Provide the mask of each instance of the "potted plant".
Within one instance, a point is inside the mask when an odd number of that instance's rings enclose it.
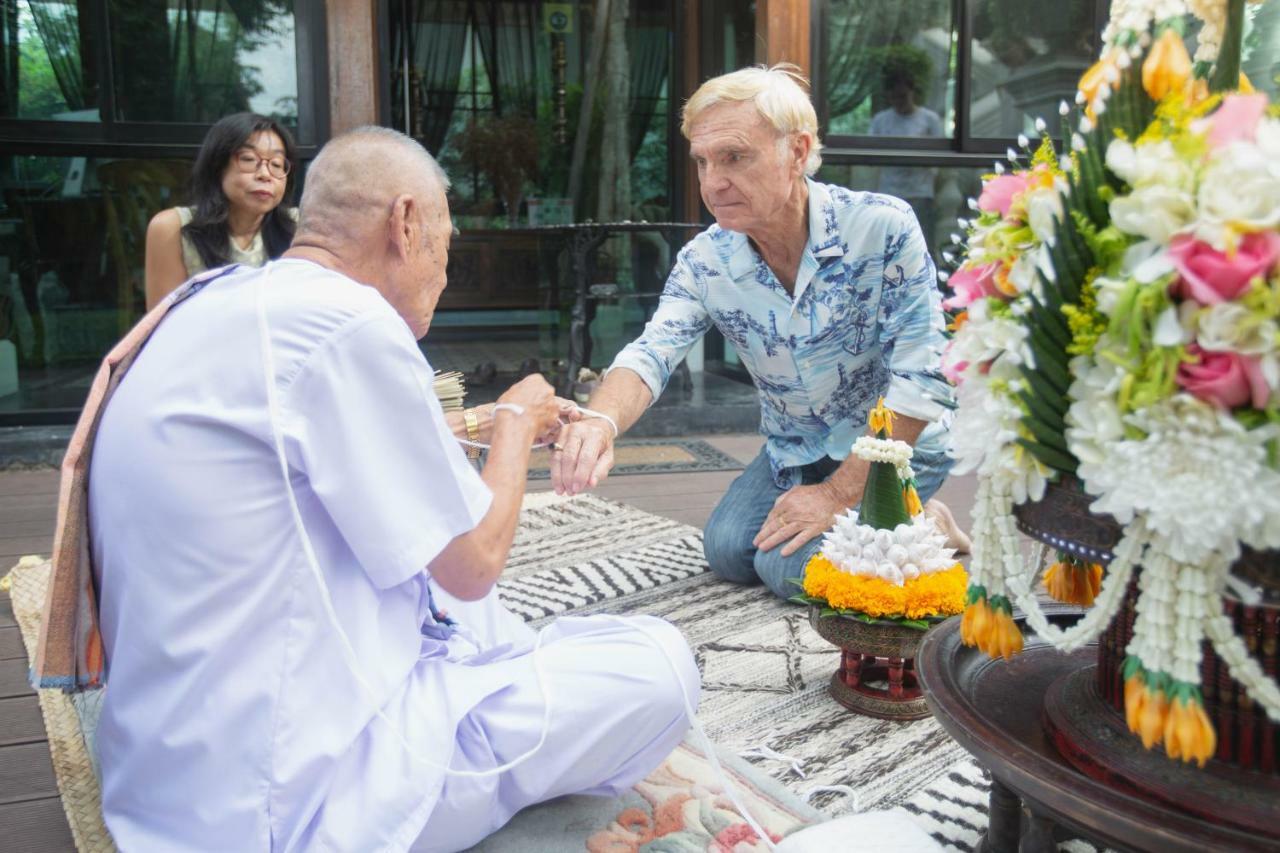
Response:
[[[462,161],[485,175],[506,207],[508,222],[513,226],[518,223],[519,210],[527,182],[536,176],[538,165],[537,129],[533,120],[525,116],[512,114],[473,119],[457,137],[456,143]]]
[[[915,652],[929,627],[963,610],[968,576],[932,520],[923,514],[910,465],[911,445],[891,439],[893,416],[881,400],[869,417],[875,435],[858,438],[851,452],[871,463],[860,509],[847,511],[824,538],[822,550],[807,563],[803,582],[791,581],[804,590],[791,599],[810,606],[810,623],[820,635],[842,649],[841,663],[829,686],[833,697],[851,710],[891,719],[916,719],[928,714],[914,671]]]

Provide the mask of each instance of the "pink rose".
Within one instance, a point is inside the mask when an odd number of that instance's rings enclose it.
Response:
[[[1208,141],[1211,148],[1220,148],[1239,140],[1251,140],[1255,138],[1257,125],[1264,115],[1268,105],[1267,96],[1262,94],[1235,94],[1225,96],[1222,104],[1209,119]]]
[[[947,282],[956,294],[944,301],[943,306],[949,310],[966,307],[972,303],[987,296],[1000,296],[1002,292],[997,288],[995,275],[1000,266],[998,262],[975,267],[965,266],[956,271]]]
[[[987,212],[997,212],[1003,217],[1007,216],[1016,196],[1026,190],[1031,182],[1026,175],[1005,174],[990,180],[985,184],[978,202],[980,210]]]
[[[1243,239],[1233,255],[1223,254],[1209,245],[1186,236],[1174,237],[1168,252],[1182,278],[1177,287],[1181,296],[1192,299],[1204,306],[1236,299],[1254,277],[1267,275],[1280,255],[1280,235],[1271,232],[1249,234]]]
[[[958,361],[954,362],[944,356],[941,365],[941,369],[945,377],[953,384],[958,385],[962,383],[962,375],[969,365],[969,361]]]
[[[1269,400],[1270,389],[1266,381],[1258,358],[1231,352],[1214,352],[1202,350],[1197,344],[1190,344],[1187,351],[1198,358],[1197,362],[1179,365],[1176,382],[1195,397],[1225,409],[1231,409],[1249,404],[1258,409],[1264,408]]]

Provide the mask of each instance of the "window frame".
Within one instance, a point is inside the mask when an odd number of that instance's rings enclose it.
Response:
[[[194,157],[212,123],[122,121],[115,119],[115,86],[108,0],[91,0],[94,34],[102,48],[96,58],[102,93],[98,111],[102,121],[79,122],[0,117],[0,143],[8,154],[27,155],[110,157]],[[298,115],[298,125],[293,127],[300,160],[312,159],[329,136],[330,115],[325,0],[294,0],[294,20]]]
[[[954,115],[956,129],[951,136],[938,139],[895,138],[889,144],[884,137],[865,135],[827,135],[829,115],[823,72],[828,48],[827,26],[830,10],[830,0],[813,0],[813,13],[811,17],[811,41],[814,59],[811,80],[811,92],[818,115],[824,161],[839,165],[988,166],[992,156],[1001,154],[1016,143],[1017,134],[1006,137],[971,136],[969,124],[972,83],[972,40],[975,0],[951,0],[952,19],[956,28],[956,69]],[[1099,39],[1108,19],[1110,0],[1092,0],[1094,7],[1094,31]]]

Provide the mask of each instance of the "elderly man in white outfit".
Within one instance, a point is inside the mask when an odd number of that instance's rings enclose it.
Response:
[[[171,308],[107,405],[91,458],[89,512],[109,681],[98,732],[105,822],[123,850],[459,850],[482,840],[523,807],[565,793],[619,793],[645,776],[679,743],[687,727],[685,705],[698,703],[698,673],[687,645],[675,628],[651,616],[563,618],[537,634],[500,606],[493,589],[514,535],[532,443],[557,430],[559,407],[546,381],[532,376],[507,391],[492,422],[490,459],[480,475],[469,467],[431,392],[432,372],[414,341],[426,332],[441,292],[451,231],[444,175],[423,148],[393,131],[367,127],[332,140],[310,168],[297,237],[286,257],[261,269],[230,269]]]

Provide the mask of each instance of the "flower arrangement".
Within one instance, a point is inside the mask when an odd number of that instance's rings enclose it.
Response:
[[[891,438],[893,414],[880,401],[869,417],[874,436],[861,436],[851,451],[870,465],[861,511],[851,509],[836,519],[833,529],[824,537],[822,550],[808,562],[802,587],[804,592],[791,600],[822,606],[825,616],[848,616],[867,622],[886,621],[926,631],[931,622],[962,611],[968,579],[964,569],[954,558],[954,551],[945,547],[946,536],[923,514],[910,465],[912,446]]]
[[[1222,611],[1225,590],[1251,604],[1258,595],[1229,572],[1244,546],[1261,551],[1280,548],[1280,164],[1280,113],[1238,73],[1244,0],[1114,0],[1101,60],[1082,77],[1077,103],[1085,113],[1059,154],[1045,138],[1026,167],[987,177],[947,305],[961,311],[943,364],[957,385],[954,433],[958,472],[976,471],[980,481],[974,519],[972,573],[961,637],[989,654],[1007,656],[1022,645],[1010,612],[1016,603],[1037,635],[1066,651],[1094,640],[1117,613],[1134,572],[1140,567],[1137,615],[1124,666],[1126,722],[1149,749],[1161,743],[1170,757],[1203,765],[1216,749],[1200,688],[1201,641],[1208,639],[1235,679],[1274,721],[1280,722],[1280,688],[1263,672]],[[1066,631],[1050,623],[1035,598],[1036,566],[1024,563],[1013,516],[1014,505],[1042,499],[1049,480],[1078,477],[1095,513],[1112,515],[1124,528],[1106,570],[1083,554],[1062,553],[1043,578],[1050,595],[1092,608]],[[1184,45],[1183,31],[1194,17],[1202,22],[1194,61]]]

